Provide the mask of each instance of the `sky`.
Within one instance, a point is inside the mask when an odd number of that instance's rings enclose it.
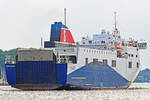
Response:
[[[117,12],[117,25],[120,31],[123,38],[127,38],[131,37],[135,39],[135,40],[139,40],[143,39],[147,41],[149,47],[150,41],[150,33],[149,29],[150,25],[150,5],[149,7],[150,1],[148,0],[0,0],[0,49],[7,50],[20,47],[23,48],[29,48],[31,47],[36,48],[40,48],[40,40],[42,36],[44,40],[49,40],[50,32],[50,26],[53,22],[58,21],[64,21],[64,14],[63,9],[67,7],[67,25],[71,31],[75,40],[76,41],[80,41],[83,36],[88,36],[92,37],[93,34],[98,33],[103,29],[110,31],[112,31],[114,23],[114,12]],[[150,48],[140,51],[141,61],[142,68],[150,68],[150,64],[149,60],[150,56]]]

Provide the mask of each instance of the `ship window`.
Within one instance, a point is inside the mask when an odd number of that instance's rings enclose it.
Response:
[[[116,60],[112,60],[112,67],[116,67]]]
[[[92,44],[92,41],[89,41],[89,44]]]
[[[138,55],[135,56],[138,57]]]
[[[119,57],[119,59],[122,55],[120,51],[117,51],[117,57]]]
[[[129,56],[130,58],[130,53]]]
[[[93,58],[93,62],[98,62],[98,59],[97,58]]]
[[[139,68],[139,63],[137,61],[137,68]]]
[[[132,62],[129,62],[128,68],[132,68]]]
[[[85,65],[89,64],[88,63],[88,58],[85,58]]]
[[[77,63],[76,56],[68,56],[68,63],[71,63],[76,64]]]
[[[131,54],[131,57],[133,57],[133,54]]]
[[[107,64],[107,59],[103,59],[103,66],[106,66]]]
[[[60,63],[65,63],[66,61],[66,60],[65,56],[60,56]]]

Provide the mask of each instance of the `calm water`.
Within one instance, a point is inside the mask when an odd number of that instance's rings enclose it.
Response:
[[[83,91],[85,90],[80,90],[64,91],[66,90],[56,91],[23,91],[9,87],[10,86],[0,86],[0,100],[150,100],[150,84],[146,83],[142,84],[140,82],[140,84],[135,83],[131,85],[129,89],[119,90],[89,90]]]

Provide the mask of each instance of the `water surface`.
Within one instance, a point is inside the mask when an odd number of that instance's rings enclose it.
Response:
[[[70,91],[62,90],[44,91],[24,91],[13,88],[12,88],[9,86],[0,86],[0,100],[150,100],[150,83],[135,83],[131,85],[129,89],[117,90],[68,90]]]

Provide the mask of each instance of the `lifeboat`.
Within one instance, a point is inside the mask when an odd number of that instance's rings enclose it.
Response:
[[[116,46],[116,49],[121,49],[122,50],[124,48],[120,46]]]

